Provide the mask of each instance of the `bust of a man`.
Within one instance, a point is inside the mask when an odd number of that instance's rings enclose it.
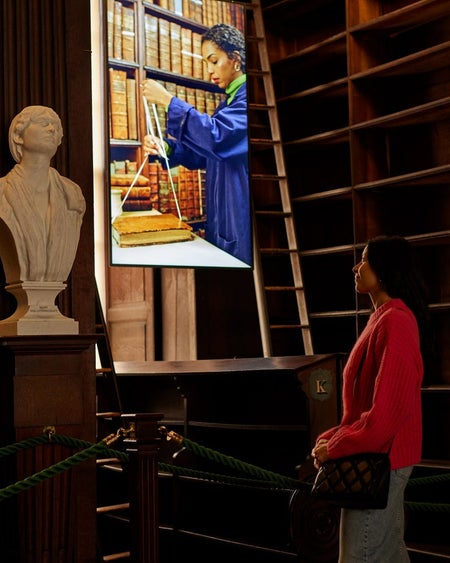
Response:
[[[60,118],[51,108],[43,106],[28,106],[12,119],[9,131],[9,144],[11,153],[17,164],[13,168],[6,176],[0,179],[0,219],[10,232],[14,242],[17,261],[16,265],[6,264],[5,271],[8,283],[31,281],[36,282],[41,281],[62,282],[66,281],[70,273],[77,250],[83,216],[85,212],[85,201],[79,186],[69,179],[62,176],[50,164],[62,140],[63,134]]]

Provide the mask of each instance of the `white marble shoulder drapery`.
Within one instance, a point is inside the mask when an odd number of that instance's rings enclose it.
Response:
[[[20,164],[16,164],[14,168],[4,177],[0,179],[0,217],[9,228],[15,241],[20,270],[20,280],[8,280],[9,282],[24,281],[66,281],[71,270],[77,249],[82,221],[85,210],[85,202],[80,187],[68,178],[61,176],[55,168],[49,167],[49,204],[45,219],[38,213],[32,190],[25,180],[25,174]]]

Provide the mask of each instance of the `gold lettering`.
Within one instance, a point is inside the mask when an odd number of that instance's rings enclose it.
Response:
[[[325,384],[328,382],[326,380],[322,380],[316,379],[316,393],[319,394],[326,394],[327,392],[325,388]]]

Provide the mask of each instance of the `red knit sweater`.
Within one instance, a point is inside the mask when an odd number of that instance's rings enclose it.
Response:
[[[341,424],[321,434],[318,439],[324,438],[328,440],[328,454],[330,459],[362,452],[381,452],[390,450],[391,469],[396,469],[418,463],[421,459],[422,437],[421,384],[423,376],[423,367],[417,323],[411,310],[399,299],[392,299],[374,311],[351,352],[343,372],[343,414]]]

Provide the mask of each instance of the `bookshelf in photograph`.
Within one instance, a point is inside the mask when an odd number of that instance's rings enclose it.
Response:
[[[146,77],[158,80],[173,94],[191,104],[198,110],[211,115],[224,96],[209,79],[201,55],[201,37],[208,27],[219,22],[228,23],[244,31],[244,9],[236,4],[215,0],[177,0],[153,2],[138,0],[106,0],[110,150],[109,162],[110,166],[109,198],[111,219],[121,212],[153,211],[178,215],[193,226],[195,232],[201,235],[207,213],[204,192],[204,170],[189,170],[182,166],[171,169],[170,176],[161,164],[145,158],[142,148],[142,139],[148,131],[140,84]],[[150,108],[150,119],[154,131],[165,134],[166,117],[163,107]]]

